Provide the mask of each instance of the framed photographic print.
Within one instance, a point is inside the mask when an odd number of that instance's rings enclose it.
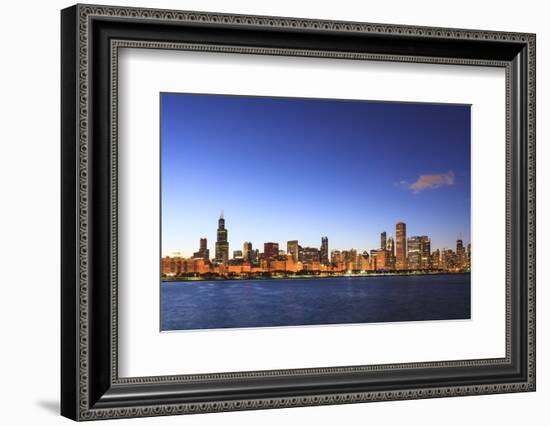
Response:
[[[535,38],[532,34],[83,5],[76,5],[61,12],[62,40],[62,415],[77,420],[132,417],[528,391],[535,391]]]

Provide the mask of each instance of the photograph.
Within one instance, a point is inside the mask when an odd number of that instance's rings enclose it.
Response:
[[[471,105],[344,99],[275,97],[161,92],[160,97],[160,184],[161,238],[160,269],[160,331],[333,325],[471,319],[471,218]]]

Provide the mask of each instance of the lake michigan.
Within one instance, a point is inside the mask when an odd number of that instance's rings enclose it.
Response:
[[[208,281],[178,281],[161,283],[161,331],[208,329],[340,324],[462,319],[470,319],[471,311],[470,273],[456,274],[398,276],[342,277],[321,278]]]

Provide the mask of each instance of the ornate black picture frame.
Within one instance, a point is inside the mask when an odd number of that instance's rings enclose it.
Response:
[[[531,34],[346,22],[83,5],[76,5],[61,11],[62,97],[62,264],[61,303],[62,337],[61,414],[75,420],[84,420],[256,409],[528,391],[535,391],[535,34]],[[120,47],[174,49],[290,56],[504,67],[506,71],[507,148],[506,277],[506,354],[505,358],[419,363],[352,366],[329,366],[325,368],[150,377],[120,378],[118,374],[117,279],[117,54]]]

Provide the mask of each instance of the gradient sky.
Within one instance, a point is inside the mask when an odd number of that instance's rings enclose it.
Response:
[[[242,250],[243,241],[252,241],[254,247],[263,251],[263,242],[276,241],[285,251],[287,240],[298,239],[301,245],[319,247],[322,235],[329,237],[329,250],[354,248],[360,251],[378,248],[382,230],[395,237],[395,225],[399,220],[407,223],[407,235],[429,235],[432,240],[432,248],[454,248],[459,235],[467,245],[470,240],[470,106],[463,105],[376,102],[313,99],[174,94],[162,93],[161,97],[162,253],[168,255],[176,251],[187,257],[198,250],[199,238],[206,237],[213,257],[218,216],[223,208],[225,216],[231,255],[233,250]]]

